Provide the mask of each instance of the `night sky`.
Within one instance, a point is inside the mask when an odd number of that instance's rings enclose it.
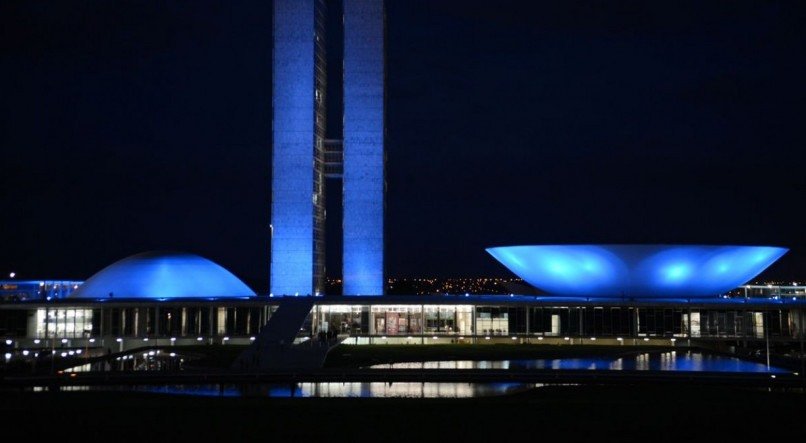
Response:
[[[484,250],[486,246],[535,243],[682,243],[783,245],[793,250],[764,276],[806,280],[806,119],[806,4],[802,2],[584,2],[387,0],[387,272],[389,276],[509,276]],[[0,5],[0,143],[2,147],[0,277],[16,270],[19,278],[85,278],[113,261],[144,250],[163,249],[192,251],[220,263],[260,291],[267,289],[269,254],[271,102],[271,4],[267,2],[3,1]],[[338,242],[331,241],[328,273],[339,276]],[[328,225],[340,226],[332,209]]]

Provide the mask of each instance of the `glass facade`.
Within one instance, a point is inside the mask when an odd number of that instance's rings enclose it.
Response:
[[[489,340],[499,340],[515,338],[530,339],[601,338],[666,339],[677,338],[728,339],[799,338],[804,313],[800,307],[761,308],[756,307],[616,306],[567,306],[498,304],[339,304],[318,303],[314,306],[299,332],[299,337],[314,337],[320,332],[335,332],[342,337],[367,337],[373,343],[382,337],[386,339],[398,338],[418,343],[434,343],[441,337]],[[260,302],[233,304],[208,303],[167,304],[151,304],[63,306],[8,309],[0,309],[0,330],[9,337],[78,339],[96,337],[158,338],[236,337],[247,338],[256,336],[269,320],[278,305]]]

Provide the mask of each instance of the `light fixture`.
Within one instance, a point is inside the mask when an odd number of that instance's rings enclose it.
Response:
[[[201,341],[204,339],[201,337],[197,337],[197,341]]]
[[[64,344],[68,342],[69,341],[65,338],[63,338],[62,340],[61,338],[61,343]]]
[[[646,337],[642,340],[647,341],[649,341],[649,339],[650,338]]]
[[[171,342],[175,342],[176,341],[176,337],[171,337],[170,340]]]
[[[6,339],[8,340],[5,340],[6,345],[12,345],[13,341],[10,339]]]
[[[94,338],[90,338],[89,341],[89,343],[95,343],[96,340]]]
[[[119,337],[120,338],[116,338],[116,342],[120,343],[124,340],[123,339]]]
[[[543,338],[545,337],[540,336],[536,339],[541,340],[545,339]]]
[[[29,355],[29,351],[27,350],[23,350],[22,353],[24,356],[28,356]]]
[[[35,339],[34,342],[36,344],[40,344],[41,342],[41,340],[39,339]]]

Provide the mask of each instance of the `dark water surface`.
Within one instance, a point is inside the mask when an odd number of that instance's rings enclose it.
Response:
[[[783,369],[732,357],[689,351],[671,351],[660,353],[644,353],[626,357],[610,358],[604,357],[586,358],[492,360],[467,360],[407,362],[374,365],[369,368],[376,369],[511,369],[515,370],[538,369],[571,370],[616,370],[703,372],[755,373],[768,373],[772,374],[788,372]]]

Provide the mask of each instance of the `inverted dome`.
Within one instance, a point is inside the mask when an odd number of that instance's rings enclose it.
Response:
[[[125,258],[112,264],[96,273],[71,294],[70,298],[138,298],[147,299],[209,297],[236,297],[255,296],[254,292],[239,279],[223,267],[205,258],[193,254],[172,252],[145,252]]]
[[[718,296],[749,281],[786,253],[787,248],[764,246],[612,245],[525,245],[487,248],[487,252],[528,283],[553,295],[600,297],[688,297]]]

